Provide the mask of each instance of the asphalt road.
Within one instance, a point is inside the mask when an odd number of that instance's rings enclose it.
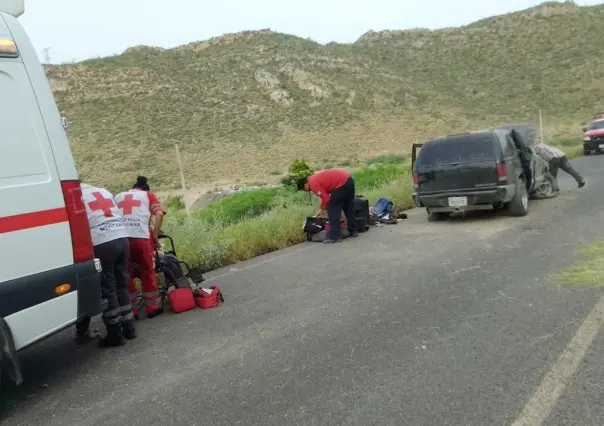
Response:
[[[336,246],[302,245],[210,274],[210,282],[221,284],[227,303],[213,310],[168,315],[138,322],[140,338],[117,350],[75,347],[67,332],[25,354],[26,384],[18,389],[10,388],[0,407],[0,425],[317,425],[538,425],[604,425],[604,337],[600,331],[603,290],[560,286],[551,280],[552,272],[576,261],[575,248],[604,237],[604,156],[584,157],[574,162],[589,182],[581,191],[565,176],[561,177],[562,194],[556,199],[532,202],[526,218],[509,218],[499,214],[429,224],[423,211],[415,210],[399,225],[374,229],[358,238]]]

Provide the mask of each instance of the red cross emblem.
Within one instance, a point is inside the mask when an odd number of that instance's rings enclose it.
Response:
[[[95,192],[91,194],[95,199],[94,201],[87,203],[92,211],[97,211],[102,210],[105,217],[112,217],[113,215],[111,211],[111,208],[115,207],[114,201],[110,198],[104,198],[100,192]]]
[[[122,210],[124,215],[131,215],[134,207],[140,207],[142,203],[141,202],[140,200],[134,200],[133,195],[134,194],[129,194],[125,195],[124,199],[118,203],[118,207]]]

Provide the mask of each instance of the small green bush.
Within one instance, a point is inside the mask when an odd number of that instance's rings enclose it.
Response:
[[[281,180],[281,183],[285,186],[290,186],[295,187],[299,179],[305,178],[313,174],[314,172],[313,168],[311,167],[309,163],[303,160],[295,160],[290,166],[288,170],[289,173],[288,176]]]

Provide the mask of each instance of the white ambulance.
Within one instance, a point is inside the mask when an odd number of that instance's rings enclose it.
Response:
[[[23,380],[19,359],[20,351],[74,324],[80,317],[97,315],[103,309],[100,291],[100,262],[95,257],[78,175],[64,128],[44,70],[26,33],[16,18],[24,13],[24,0],[0,0],[0,369],[19,385]]]

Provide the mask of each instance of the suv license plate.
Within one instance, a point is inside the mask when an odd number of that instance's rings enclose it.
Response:
[[[599,148],[602,148],[600,149],[604,148],[604,144],[599,144]]]
[[[448,201],[450,207],[462,207],[467,206],[467,197],[450,197],[449,196]]]

